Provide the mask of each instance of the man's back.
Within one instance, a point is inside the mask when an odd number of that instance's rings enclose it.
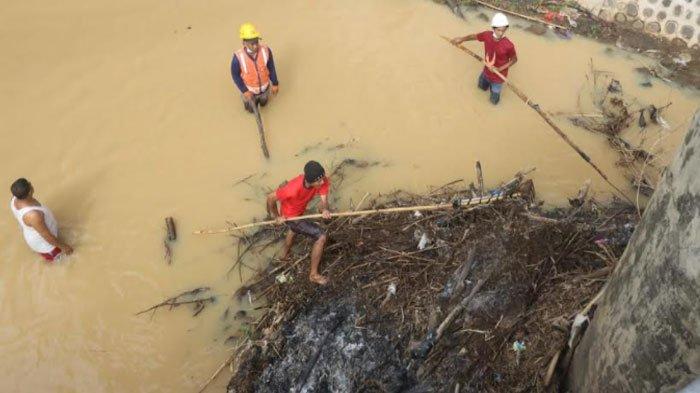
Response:
[[[40,253],[44,253],[52,251],[54,246],[41,236],[37,230],[30,225],[32,219],[37,220],[42,220],[52,235],[57,236],[58,232],[58,227],[57,222],[53,214],[47,207],[43,206],[35,198],[29,198],[22,200],[13,197],[11,201],[11,209],[22,229],[25,240],[31,249]]]

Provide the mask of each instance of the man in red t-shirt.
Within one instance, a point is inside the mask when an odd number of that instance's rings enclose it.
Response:
[[[316,161],[308,161],[304,168],[304,174],[300,175],[289,181],[274,192],[270,193],[267,198],[267,212],[280,223],[285,223],[288,228],[281,259],[287,260],[296,234],[304,235],[314,240],[311,255],[311,263],[309,279],[313,282],[323,285],[327,284],[328,278],[319,274],[318,269],[327,237],[323,229],[317,224],[308,220],[285,221],[286,219],[303,215],[308,204],[316,195],[320,195],[321,202],[320,207],[323,216],[326,220],[331,217],[328,204],[328,196],[330,181],[325,175],[325,169]],[[280,204],[280,210],[277,205],[278,200]]]
[[[485,91],[490,89],[490,100],[494,105],[499,103],[503,80],[490,69],[495,69],[504,76],[508,76],[508,69],[517,62],[517,57],[514,44],[504,35],[509,25],[506,15],[497,12],[492,19],[492,31],[486,31],[476,34],[472,34],[462,37],[458,37],[451,40],[452,44],[459,44],[465,41],[478,40],[484,42],[485,54],[484,58],[485,66],[479,77],[478,86]]]

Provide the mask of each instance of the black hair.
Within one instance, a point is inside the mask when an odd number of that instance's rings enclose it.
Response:
[[[21,199],[25,199],[29,194],[31,190],[31,184],[26,178],[20,178],[11,184],[11,192],[16,198]]]
[[[307,183],[311,183],[315,182],[321,178],[325,175],[325,171],[323,167],[318,162],[314,161],[310,161],[305,164],[304,169],[304,178]]]

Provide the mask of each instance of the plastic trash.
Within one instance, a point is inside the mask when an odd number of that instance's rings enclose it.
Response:
[[[384,298],[379,307],[380,309],[383,308],[386,303],[395,295],[396,295],[397,289],[397,288],[395,283],[391,283],[387,288],[387,292]]]
[[[437,341],[437,332],[434,328],[428,331],[425,339],[412,350],[411,351],[411,356],[415,359],[424,359]]]
[[[608,87],[608,91],[612,93],[620,93],[622,92],[622,88],[620,83],[618,80],[614,79],[613,78]]]
[[[421,250],[425,249],[428,244],[430,241],[430,240],[426,233],[423,233],[421,237],[420,238],[418,245],[418,249]]]
[[[587,316],[581,314],[577,314],[572,325],[571,330],[570,336],[568,342],[569,348],[572,348],[574,340],[581,330],[586,328],[590,320]]]
[[[419,229],[415,229],[413,235],[415,241],[419,241],[421,238],[423,234],[423,231]]]
[[[526,346],[524,342],[519,340],[513,342],[513,350],[517,352],[520,352],[525,350],[526,348]]]
[[[663,128],[667,130],[671,129],[671,127],[667,121],[660,115],[656,115],[658,124],[662,126]]]
[[[282,284],[293,281],[293,277],[290,276],[286,274],[283,273],[278,275],[275,278],[276,282]]]
[[[517,340],[513,342],[512,348],[516,353],[516,364],[519,365],[520,357],[521,353],[526,349],[526,346],[524,342],[519,340]]]

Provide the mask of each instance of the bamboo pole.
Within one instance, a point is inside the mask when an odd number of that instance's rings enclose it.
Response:
[[[374,209],[331,213],[331,218],[340,217],[359,216],[377,214],[382,214],[415,211],[424,211],[441,210],[454,208],[453,203],[441,203],[443,204],[429,205],[413,206],[379,209]],[[259,226],[273,225],[279,223],[275,220],[267,220],[224,229],[216,229],[212,230],[206,229],[195,231],[194,234],[202,235],[226,233]],[[505,199],[505,195],[501,194],[499,195],[465,199],[461,201],[458,207],[469,208],[494,202]],[[285,222],[309,219],[323,218],[323,214],[311,214],[285,219]],[[516,196],[519,194],[514,194],[511,196]]]
[[[266,142],[264,130],[262,121],[258,105],[254,97],[252,104],[257,124],[259,133],[260,141],[260,145],[264,155],[267,160],[270,157]]]
[[[498,75],[511,90],[529,106],[536,111],[555,132],[573,149],[578,153],[581,158],[585,161],[615,190],[625,199],[630,203],[634,204],[631,198],[627,196],[624,192],[614,185],[600,168],[596,164],[592,162],[591,158],[568,137],[550,118],[544,111],[518,88],[514,85],[504,76],[494,68],[489,67],[491,71]],[[454,46],[478,60],[483,63],[483,58],[469,49],[459,44],[454,44],[448,37],[440,36]]]

